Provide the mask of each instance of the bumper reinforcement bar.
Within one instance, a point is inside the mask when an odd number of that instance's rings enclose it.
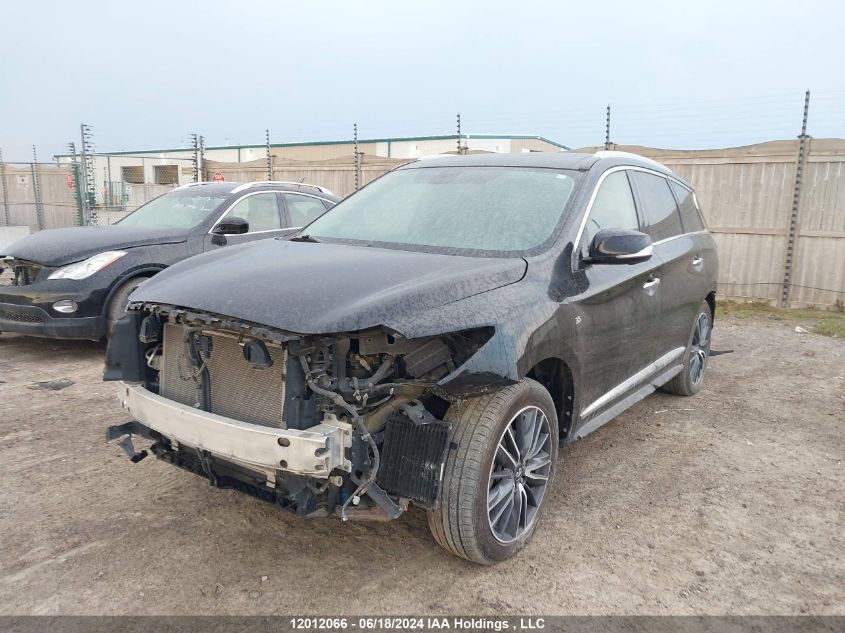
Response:
[[[141,423],[110,427],[107,437],[111,439],[133,434],[146,435],[139,427],[145,427],[178,444],[206,451],[217,457],[267,472],[272,479],[272,472],[281,471],[318,478],[327,478],[333,469],[351,472],[351,463],[347,457],[347,449],[351,447],[353,426],[329,415],[319,424],[306,430],[276,428],[243,422],[197,409],[159,396],[138,385],[120,383],[119,396],[122,406]]]

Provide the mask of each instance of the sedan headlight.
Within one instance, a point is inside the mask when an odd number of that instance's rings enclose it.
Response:
[[[49,275],[48,279],[68,279],[79,280],[84,279],[90,276],[127,254],[123,251],[107,251],[102,253],[95,255],[81,262],[76,263],[60,268]]]

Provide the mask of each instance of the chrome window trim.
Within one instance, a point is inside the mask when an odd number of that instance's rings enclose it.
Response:
[[[684,233],[674,236],[666,238],[653,242],[652,241],[652,245],[656,245],[665,243],[679,238],[698,234],[703,233],[709,233],[707,228],[696,231],[692,231]]]
[[[670,365],[674,360],[683,355],[686,348],[682,347],[678,347],[660,357],[617,385],[595,400],[581,411],[579,418],[582,420],[603,406],[615,400],[631,389],[639,384],[650,375]]]
[[[327,199],[311,194],[296,192],[292,192],[281,190],[264,190],[249,193],[232,202],[213,224],[206,234],[212,234],[213,230],[233,207],[248,197],[260,194],[265,194],[269,193],[278,194],[290,193],[294,195],[302,195],[314,198],[323,201]],[[242,235],[260,234],[263,233],[285,230],[298,229],[303,227],[285,227],[283,226],[278,229],[274,229],[258,231],[250,231]],[[282,218],[281,214],[282,210],[280,207],[280,223]]]
[[[611,174],[629,169],[629,166],[617,166],[609,169],[602,173],[592,192],[581,221],[573,243],[573,250],[571,266],[573,272],[577,271],[578,255],[578,251],[579,247],[587,221],[589,217],[599,190],[607,177]],[[632,199],[634,196],[632,189]]]
[[[332,206],[334,206],[338,203],[333,203],[333,202],[317,195],[299,192],[285,191],[281,191],[282,194],[296,195],[310,197],[314,198],[322,202],[327,202],[332,203]],[[292,229],[301,229],[304,225],[303,226],[293,227],[286,227]],[[287,215],[289,216],[289,212],[285,203]],[[326,208],[324,213],[331,209]],[[325,207],[325,203],[323,206]]]
[[[249,193],[232,202],[218,218],[210,228],[207,234],[212,234],[214,229],[231,210],[235,206],[247,198],[253,196],[261,194],[266,194],[270,193],[275,195],[282,192],[275,190],[265,190]],[[281,214],[281,210],[278,206],[278,200],[277,203],[277,210],[279,213],[280,228],[260,231],[249,231],[241,235],[259,234],[264,233],[282,230],[285,228],[281,226],[282,217]]]
[[[331,191],[324,187],[307,183],[287,181],[251,181],[253,182],[244,183],[234,188],[230,193],[237,193],[252,187],[262,185],[279,185],[303,187],[314,189],[323,194],[334,195]]]
[[[610,168],[602,173],[592,192],[585,212],[581,220],[573,245],[571,268],[574,273],[578,270],[578,261],[579,247],[585,227],[599,190],[608,175],[621,171],[639,171],[662,177],[666,179],[674,182],[690,191],[695,198],[695,193],[691,187],[671,175],[652,169],[644,167],[632,165],[623,165]],[[705,223],[705,229],[699,231],[687,232],[651,243],[654,245],[663,243],[676,238],[702,232],[707,232],[707,228]],[[632,196],[636,198],[632,189]]]

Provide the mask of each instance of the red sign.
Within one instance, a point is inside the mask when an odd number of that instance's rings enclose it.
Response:
[[[219,172],[215,172],[212,177],[212,181],[215,182],[222,182],[225,180],[223,174]]]
[[[66,178],[66,182],[68,189],[72,190],[74,187],[74,180],[72,176],[73,175],[68,174]]]

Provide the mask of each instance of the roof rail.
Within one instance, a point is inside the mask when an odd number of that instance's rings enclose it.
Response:
[[[672,170],[661,163],[655,160],[635,153],[629,152],[610,150],[602,150],[594,153],[595,157],[600,159],[605,158],[615,158],[636,159],[653,165],[669,172],[673,174]]]
[[[198,185],[199,184],[201,184],[197,182],[191,182],[175,187],[172,191],[182,190],[183,189]]]
[[[282,185],[300,188],[316,190],[322,193],[330,195],[334,195],[331,191],[324,187],[316,185],[298,182],[286,181],[255,181],[242,184],[232,190],[232,194],[255,186],[264,185]]]
[[[219,182],[209,181],[201,181],[199,182],[191,182],[175,187],[172,191],[184,189],[195,186],[208,185],[215,185],[220,184]]]

